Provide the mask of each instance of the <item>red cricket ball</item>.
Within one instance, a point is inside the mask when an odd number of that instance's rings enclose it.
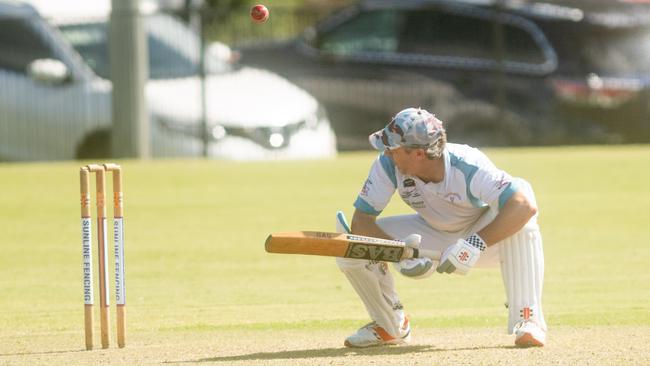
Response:
[[[252,7],[250,13],[251,18],[254,22],[261,23],[262,23],[268,20],[269,16],[269,12],[267,8],[263,5],[259,4]]]

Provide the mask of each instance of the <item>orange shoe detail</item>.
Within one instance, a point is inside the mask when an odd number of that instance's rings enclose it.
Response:
[[[381,340],[386,342],[395,339],[395,337],[391,336],[385,329],[379,326],[374,326],[373,329],[377,335],[381,338]]]
[[[388,333],[385,329],[373,322],[370,323],[362,327],[354,334],[345,339],[344,345],[347,347],[362,348],[375,346],[404,344],[410,342],[410,327],[408,318],[405,318],[400,329],[400,338],[395,337]]]
[[[521,348],[536,347],[543,347],[544,345],[543,343],[536,339],[529,333],[523,333],[519,338],[515,340],[515,344],[516,346]]]
[[[410,329],[410,325],[409,323],[410,321],[408,316],[405,316],[404,321],[401,328],[402,331],[406,331]]]
[[[543,347],[545,343],[546,339],[546,331],[540,327],[533,321],[527,320],[529,321],[522,321],[517,324],[514,331],[515,335],[515,345],[518,347]]]

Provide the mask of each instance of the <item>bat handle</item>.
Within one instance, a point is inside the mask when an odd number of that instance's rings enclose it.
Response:
[[[419,249],[419,252],[418,257],[427,257],[432,259],[436,261],[439,261],[441,257],[441,252],[436,250]]]
[[[406,248],[411,250],[404,251],[406,255],[401,259],[420,258],[427,257],[439,262],[441,256],[441,252],[436,250],[410,248]]]

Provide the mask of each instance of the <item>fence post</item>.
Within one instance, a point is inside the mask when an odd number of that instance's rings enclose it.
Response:
[[[145,86],[149,72],[147,38],[139,0],[112,0],[112,9],[110,19],[110,52],[111,76],[113,88],[112,95],[112,113],[113,123],[111,137],[112,157],[148,158],[150,154],[150,146],[149,117],[146,104],[145,93]]]

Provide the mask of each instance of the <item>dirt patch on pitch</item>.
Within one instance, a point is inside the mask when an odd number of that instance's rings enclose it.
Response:
[[[513,338],[505,334],[502,329],[415,329],[412,343],[408,345],[355,350],[342,347],[342,341],[346,334],[339,331],[271,331],[168,333],[135,334],[127,348],[89,351],[77,349],[56,349],[51,347],[65,347],[52,339],[47,340],[48,347],[41,347],[42,351],[35,352],[24,349],[0,354],[0,364],[59,365],[116,364],[142,365],[155,364],[174,365],[201,364],[255,365],[478,365],[516,364],[537,365],[646,365],[650,364],[650,326],[632,327],[555,327],[550,330],[547,347],[535,349],[517,349],[512,346]],[[31,348],[40,346],[32,343]]]

